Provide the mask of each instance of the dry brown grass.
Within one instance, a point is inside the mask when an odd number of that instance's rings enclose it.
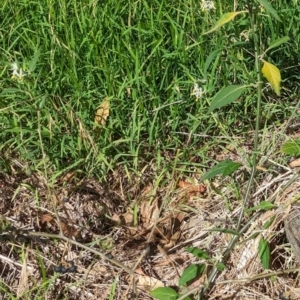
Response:
[[[207,283],[207,277],[215,264],[222,260],[222,255],[232,238],[232,234],[213,231],[217,227],[235,230],[241,206],[233,180],[228,178],[213,182],[211,186],[202,187],[197,184],[196,174],[190,181],[186,179],[173,180],[161,187],[149,176],[127,178],[123,170],[118,170],[103,183],[91,178],[83,180],[70,173],[58,179],[52,184],[40,174],[34,173],[29,176],[21,172],[10,175],[1,175],[0,213],[1,217],[0,265],[2,286],[13,295],[21,299],[31,299],[38,294],[43,299],[108,299],[115,280],[116,284],[114,299],[132,299],[135,290],[138,299],[152,299],[148,294],[151,289],[160,286],[178,286],[179,277],[188,265],[201,262],[185,250],[187,246],[196,247],[207,252],[212,258],[209,262],[205,273],[188,287],[195,290]],[[262,201],[273,201],[276,206],[273,210],[245,214],[242,225],[248,224],[226,262],[227,269],[217,273],[214,286],[206,291],[205,299],[278,299],[281,293],[288,292],[292,300],[300,298],[296,265],[285,237],[283,221],[289,211],[290,204],[297,199],[300,181],[290,169],[284,167],[281,173],[261,171],[261,182],[248,201],[249,208],[257,205]],[[271,249],[271,261],[270,270],[263,270],[258,255],[258,242],[261,235],[269,242]],[[76,272],[58,273],[53,270],[58,266],[70,267],[73,260],[77,268]],[[245,170],[241,169],[236,177],[243,193],[246,183]],[[264,230],[263,225],[272,218],[274,219],[270,227]],[[11,299],[11,295],[2,293],[2,299]]]

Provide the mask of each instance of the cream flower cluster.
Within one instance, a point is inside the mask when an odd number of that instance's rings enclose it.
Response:
[[[213,1],[206,1],[202,0],[201,5],[201,9],[202,11],[206,11],[210,10],[215,9],[215,5]]]
[[[11,78],[13,79],[17,79],[21,81],[27,74],[24,72],[23,72],[22,68],[19,68],[17,63],[15,61],[11,66],[12,74]]]

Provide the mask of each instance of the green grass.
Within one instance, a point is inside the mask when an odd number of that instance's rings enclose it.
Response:
[[[232,9],[230,4],[218,6],[216,12],[200,12],[198,1],[183,1],[175,4],[169,1],[154,1],[150,4],[144,1],[132,2],[108,1],[104,3],[87,1],[73,2],[58,1],[54,6],[52,1],[22,1],[13,4],[6,2],[0,11],[4,17],[1,25],[3,36],[2,40],[1,109],[1,130],[2,149],[15,153],[25,161],[38,162],[43,156],[42,147],[48,163],[60,169],[75,163],[75,167],[102,176],[117,164],[132,164],[136,168],[141,156],[148,162],[161,150],[185,149],[186,137],[174,132],[198,133],[213,135],[222,128],[222,135],[229,131],[231,135],[248,130],[255,116],[254,95],[250,94],[246,98],[218,113],[212,118],[206,113],[210,97],[223,87],[231,83],[254,82],[253,57],[241,48],[251,52],[251,42],[240,41],[237,33],[250,25],[244,16],[215,35],[201,36],[219,16],[219,12]],[[278,38],[282,32],[293,37],[290,44],[274,53],[276,64],[280,67],[287,55],[296,63],[298,56],[298,34],[294,24],[299,16],[296,6],[286,10],[281,14],[291,16],[286,24],[274,24],[266,16],[262,34],[268,40]],[[109,121],[101,135],[96,137],[92,129],[96,108],[106,96],[112,97]],[[15,61],[33,69],[21,84],[10,79],[9,64]],[[265,111],[267,120],[284,119],[289,113],[284,107],[285,103],[279,100]],[[197,102],[189,95],[195,81],[206,88],[205,98]],[[192,138],[191,145],[201,146],[200,138]],[[288,78],[284,77],[289,89]],[[199,80],[207,80],[203,85]],[[236,122],[243,124],[242,129]]]
[[[119,168],[123,168],[130,179],[132,174],[140,175],[145,166],[149,166],[149,177],[157,177],[157,182],[164,185],[171,179],[197,172],[202,173],[209,169],[215,161],[215,154],[233,144],[240,150],[249,136],[251,141],[256,117],[256,92],[255,88],[230,105],[208,114],[210,100],[222,87],[232,84],[256,84],[253,41],[250,33],[248,42],[240,33],[249,34],[249,19],[243,14],[211,35],[203,35],[219,18],[221,14],[233,10],[233,1],[216,1],[216,11],[201,12],[199,1],[192,0],[172,1],[168,0],[138,1],[109,0],[105,1],[23,0],[19,1],[3,1],[0,12],[0,165],[4,173],[10,173],[13,158],[20,160],[28,170],[41,172],[52,183],[62,175],[70,171],[76,171],[79,177],[97,177],[105,182],[108,174]],[[268,52],[268,60],[273,63],[282,71],[282,97],[275,97],[272,90],[264,85],[262,104],[261,133],[264,136],[278,128],[291,117],[299,121],[294,108],[299,102],[299,84],[300,36],[299,29],[300,9],[296,1],[270,1],[282,19],[282,23],[265,15],[258,26],[262,50],[267,48],[269,43],[285,35],[290,36],[290,42]],[[94,119],[97,108],[105,97],[110,97],[110,114],[99,135],[94,129]],[[22,81],[12,79],[10,67],[12,62],[17,62],[27,74]],[[262,143],[259,148],[260,156],[269,155],[276,146],[275,138],[271,144]],[[205,90],[205,96],[197,102],[191,93],[195,82]],[[241,155],[250,167],[250,158],[241,150]],[[234,137],[244,137],[240,141]],[[236,186],[238,195],[241,189]]]

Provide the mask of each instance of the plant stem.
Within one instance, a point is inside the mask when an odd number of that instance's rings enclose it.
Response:
[[[261,64],[259,56],[260,50],[260,46],[258,38],[255,31],[255,20],[256,16],[253,13],[251,5],[253,1],[247,0],[247,2],[252,33],[254,42],[255,58],[255,67],[257,74],[257,100],[256,117],[255,128],[254,141],[254,145],[252,157],[252,165],[250,179],[248,182],[246,192],[243,201],[243,203],[238,222],[236,231],[237,229],[237,232],[240,228],[244,213],[244,211],[250,192],[253,182],[256,170],[258,143],[259,130],[261,113],[261,105],[262,87],[262,83]]]
[[[237,225],[236,231],[241,233],[243,231],[248,227],[249,223],[240,231],[246,205],[249,198],[250,193],[253,183],[255,175],[256,169],[258,143],[259,129],[261,113],[262,82],[261,65],[259,54],[260,52],[260,45],[258,37],[257,37],[255,28],[256,18],[252,10],[252,0],[247,0],[248,9],[251,27],[254,42],[255,60],[255,67],[257,74],[257,97],[256,118],[255,127],[254,144],[253,153],[251,159],[251,171],[250,178],[248,182],[241,209]],[[198,299],[200,299],[203,297],[204,293],[207,289],[215,280],[219,271],[214,267],[212,271],[209,275],[208,280],[208,285],[202,289]],[[231,251],[234,247],[240,236],[234,236],[231,240],[228,246],[223,255],[223,261],[227,260]]]

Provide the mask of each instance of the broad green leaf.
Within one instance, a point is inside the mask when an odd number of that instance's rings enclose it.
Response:
[[[271,85],[275,92],[279,97],[280,94],[280,87],[281,75],[279,69],[274,65],[265,61],[263,61],[264,63],[262,70],[262,72],[263,74]]]
[[[150,291],[150,295],[154,297],[159,300],[176,300],[178,296],[178,294],[174,289],[167,287],[160,287],[152,291]]]
[[[235,16],[242,13],[246,12],[248,11],[241,11],[237,12],[230,12],[223,15],[221,17],[215,24],[212,29],[211,29],[203,34],[204,35],[208,34],[216,30],[225,24],[229,22],[234,19]]]
[[[288,141],[282,146],[281,151],[282,152],[289,155],[296,156],[300,155],[300,143],[292,139]]]
[[[267,11],[276,19],[279,21],[281,21],[280,17],[278,16],[277,12],[267,0],[258,0],[260,3],[266,10]]]
[[[234,85],[230,85],[230,86],[225,87],[216,94],[213,98],[211,102],[210,107],[208,113],[212,112],[215,108],[220,108],[236,100],[241,95],[245,88],[245,86]]]
[[[218,175],[222,175],[223,177],[229,175],[230,175],[237,170],[240,166],[240,164],[232,161],[230,160],[226,160],[217,164],[210,170],[206,173],[205,173],[201,179],[201,181],[202,181],[213,178],[214,177]]]
[[[196,257],[202,259],[209,259],[210,257],[207,253],[197,248],[193,247],[189,247],[185,249],[187,250],[186,251],[192,254]]]
[[[269,47],[268,48],[265,52],[265,53],[271,49],[275,48],[284,43],[285,43],[291,39],[287,36],[280,38],[270,43]]]
[[[191,265],[186,268],[183,273],[181,277],[180,278],[179,282],[179,286],[181,286],[193,279],[194,279],[198,276],[202,274],[205,269],[205,265],[204,264],[201,264],[197,265]]]
[[[28,68],[30,72],[32,72],[36,69],[36,65],[40,55],[41,51],[41,50],[39,47],[35,53],[33,58],[29,64],[29,68]]]
[[[230,234],[240,236],[240,233],[236,231],[231,229],[221,228],[214,228],[206,230],[209,232],[218,232]]]
[[[228,161],[224,161],[224,170],[222,175],[223,177],[228,176],[235,172],[237,170],[238,170],[241,165],[240,163],[233,162],[229,160]]]
[[[261,261],[264,268],[265,269],[269,269],[270,257],[270,250],[268,242],[263,238],[261,238],[259,242],[258,250],[259,252],[259,256]]]
[[[275,205],[267,201],[263,201],[258,205],[253,207],[246,210],[247,212],[259,210],[263,209],[264,210],[269,210],[275,208],[273,207],[277,207]]]

